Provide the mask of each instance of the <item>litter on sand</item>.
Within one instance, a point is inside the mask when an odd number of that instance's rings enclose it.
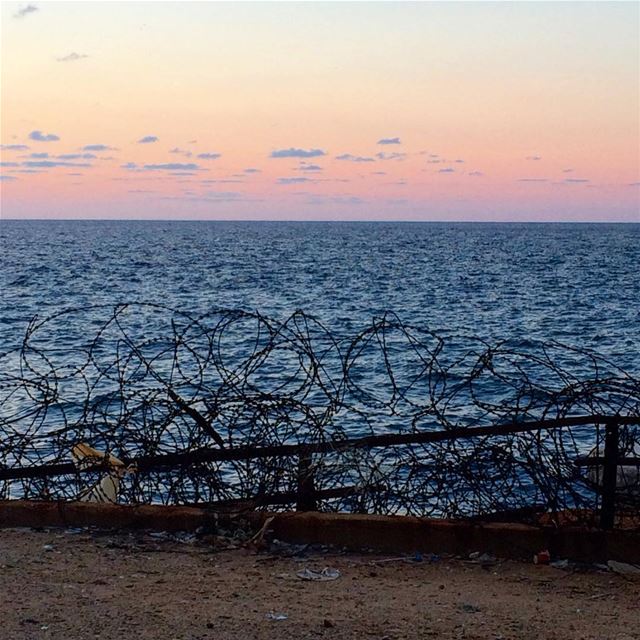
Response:
[[[273,621],[280,621],[288,619],[288,615],[284,613],[276,612],[271,611],[266,614],[266,618]]]
[[[310,581],[332,581],[337,579],[341,576],[339,570],[327,567],[319,571],[307,568],[306,568],[296,572],[297,577],[303,580]]]

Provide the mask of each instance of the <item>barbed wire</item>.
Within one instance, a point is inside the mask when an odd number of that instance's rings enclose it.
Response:
[[[443,334],[405,323],[393,312],[376,318],[354,336],[340,336],[311,315],[298,310],[282,322],[254,312],[219,309],[198,316],[159,304],[132,303],[65,310],[30,322],[20,348],[0,355],[0,469],[27,469],[71,461],[71,449],[81,442],[125,460],[218,448],[329,444],[324,453],[309,455],[304,467],[312,482],[323,509],[456,517],[480,516],[535,507],[556,511],[593,512],[598,506],[598,474],[574,465],[577,457],[602,450],[602,429],[591,425],[370,449],[341,447],[348,438],[396,433],[417,433],[588,415],[640,416],[640,380],[600,354],[573,346],[522,339],[491,343],[473,335]],[[206,503],[239,500],[261,507],[300,491],[300,459],[277,455],[248,460],[203,461],[121,475],[118,484],[119,500],[131,503]],[[0,480],[0,496],[36,499],[74,499],[105,474],[98,471]],[[629,424],[621,430],[621,455],[640,455],[640,428]],[[638,486],[632,483],[622,490],[625,504],[635,504]]]

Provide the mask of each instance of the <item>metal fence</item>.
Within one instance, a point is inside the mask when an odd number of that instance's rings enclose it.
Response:
[[[396,314],[386,314],[349,337],[332,331],[310,315],[298,311],[283,322],[238,310],[216,310],[196,317],[161,305],[135,304],[68,310],[30,323],[20,348],[0,356],[0,495],[6,498],[75,499],[115,470],[97,458],[92,466],[72,461],[71,450],[81,442],[118,457],[131,472],[117,475],[117,499],[122,502],[227,505],[244,505],[251,508],[288,508],[540,521],[541,517],[609,526],[640,526],[640,380],[597,353],[553,342],[538,343],[526,340],[492,343],[467,335],[446,335],[403,323]]]

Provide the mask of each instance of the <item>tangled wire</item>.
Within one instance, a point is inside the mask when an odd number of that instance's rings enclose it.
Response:
[[[601,428],[595,425],[376,447],[344,446],[349,439],[392,434],[415,434],[590,415],[640,417],[640,380],[593,352],[553,342],[509,341],[492,344],[470,335],[439,335],[426,328],[404,324],[393,312],[376,319],[354,337],[339,337],[313,317],[299,310],[282,322],[252,312],[220,309],[198,316],[157,304],[134,303],[63,311],[46,319],[33,318],[20,348],[0,355],[0,472],[20,469],[22,477],[0,480],[0,496],[45,499],[68,499],[78,496],[89,481],[86,473],[37,474],[38,467],[70,462],[71,449],[80,442],[128,461],[185,453],[178,464],[149,467],[124,478],[120,499],[132,503],[215,503],[246,500],[255,506],[293,503],[300,491],[302,466],[320,508],[365,512],[467,517],[540,507],[546,509],[596,509],[599,491],[589,474],[575,465],[576,457],[600,450]],[[206,459],[188,454],[205,450],[265,449],[289,445],[307,446],[323,444],[322,452],[295,456],[278,453],[242,459]],[[621,429],[621,455],[640,451],[640,426],[631,424]]]

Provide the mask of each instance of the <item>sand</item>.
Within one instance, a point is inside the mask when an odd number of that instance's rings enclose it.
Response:
[[[414,560],[386,555],[358,554],[274,546],[258,552],[246,548],[224,550],[208,541],[178,540],[142,534],[117,534],[58,530],[0,530],[0,639],[190,639],[325,639],[474,638],[507,639],[640,638],[640,578],[582,567],[569,570],[503,560],[485,567],[455,558]],[[321,569],[328,566],[340,570],[336,581],[305,582],[295,572],[306,567]],[[287,619],[269,620],[268,613],[285,614]]]

